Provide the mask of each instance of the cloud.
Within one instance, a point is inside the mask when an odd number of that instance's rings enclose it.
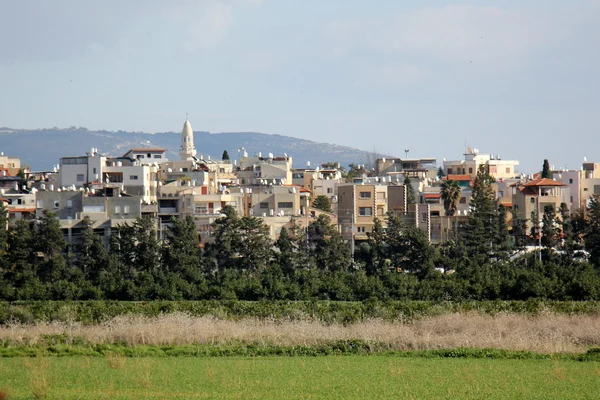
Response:
[[[478,63],[501,68],[509,67],[522,57],[528,55],[544,42],[549,27],[544,19],[534,15],[496,7],[467,5],[452,5],[438,8],[427,8],[400,14],[384,19],[346,20],[331,21],[325,28],[326,36],[332,41],[332,47],[338,55],[343,48],[347,54],[362,49],[366,49],[384,54],[399,54],[416,57],[431,57],[448,62],[467,62],[476,60]]]

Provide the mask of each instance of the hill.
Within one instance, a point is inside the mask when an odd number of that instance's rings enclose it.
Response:
[[[98,148],[101,153],[116,156],[122,155],[129,149],[135,147],[167,147],[169,159],[179,159],[180,132],[149,133],[120,131],[96,131],[73,127],[65,129],[56,128],[32,130],[7,128],[3,126],[0,130],[0,150],[8,155],[21,158],[22,162],[31,166],[32,170],[47,170],[59,163],[60,157],[83,155],[93,147]],[[249,132],[211,133],[197,130],[193,135],[198,154],[219,158],[226,149],[233,160],[237,157],[239,147],[244,147],[250,155],[257,153],[280,155],[286,153],[293,157],[295,167],[302,167],[310,160],[312,167],[324,162],[333,161],[346,165],[352,163],[364,163],[373,156],[369,152],[349,147],[317,142],[275,134],[269,134]]]

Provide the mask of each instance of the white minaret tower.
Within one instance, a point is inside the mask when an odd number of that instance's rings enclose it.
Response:
[[[182,143],[180,149],[180,155],[182,160],[192,160],[196,155],[196,150],[194,145],[194,141],[193,132],[191,125],[186,114],[186,120],[183,127],[182,134]]]

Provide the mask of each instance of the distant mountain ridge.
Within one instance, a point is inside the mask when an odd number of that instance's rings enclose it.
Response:
[[[181,137],[179,132],[145,133],[141,132],[93,130],[73,127],[64,129],[56,128],[32,130],[0,127],[0,150],[8,155],[19,157],[24,164],[30,165],[33,170],[48,170],[58,163],[61,157],[83,155],[93,147],[98,148],[100,153],[112,156],[120,156],[133,147],[159,147],[168,149],[168,158],[174,160],[178,160]],[[232,159],[236,159],[239,148],[244,147],[250,156],[260,152],[264,155],[271,153],[277,156],[285,153],[292,156],[295,168],[305,166],[308,160],[314,166],[331,161],[347,165],[351,163],[364,163],[371,157],[371,152],[361,150],[345,146],[318,142],[276,134],[245,132],[212,133],[201,131],[194,131],[194,140],[198,155],[210,156],[214,159],[220,158],[224,150],[228,151]]]

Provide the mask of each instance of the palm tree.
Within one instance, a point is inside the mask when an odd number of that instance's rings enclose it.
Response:
[[[454,216],[458,208],[458,203],[461,196],[461,189],[459,185],[458,181],[451,180],[447,180],[442,183],[441,190],[441,197],[443,201],[445,210],[446,216]],[[454,229],[456,229],[456,224],[454,224]],[[456,231],[454,231],[455,237],[456,235]]]
[[[458,202],[461,196],[461,189],[459,185],[458,181],[451,180],[447,180],[442,183],[441,190],[441,197],[443,201],[445,210],[447,216],[453,216],[456,212],[458,208]]]

